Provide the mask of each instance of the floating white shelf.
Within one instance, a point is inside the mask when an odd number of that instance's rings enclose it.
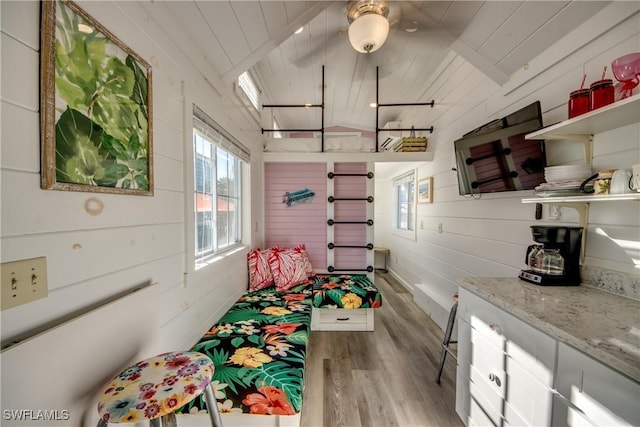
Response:
[[[640,193],[632,193],[628,194],[619,194],[597,195],[584,195],[560,197],[539,197],[522,199],[522,203],[538,203],[547,204],[570,203],[576,202],[584,203],[606,201],[640,201]]]
[[[593,135],[640,122],[640,93],[633,96],[579,116],[544,128],[526,135],[526,139],[553,141],[558,140],[570,140],[581,141],[584,146],[584,159],[587,164],[592,164],[593,152]],[[587,230],[589,213],[589,205],[593,202],[640,201],[640,193],[632,194],[594,195],[583,195],[560,197],[538,197],[522,199],[522,203],[554,204],[575,209],[578,211],[580,226]],[[586,242],[586,231],[582,234],[581,255],[581,261],[584,261]]]
[[[640,119],[640,93],[633,96],[579,116],[544,128],[526,135],[526,139],[574,139],[570,136],[577,135],[591,135],[603,132],[638,122]]]

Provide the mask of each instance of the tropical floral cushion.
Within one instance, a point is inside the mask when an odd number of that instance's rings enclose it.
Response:
[[[267,251],[263,251],[259,249],[249,251],[247,256],[248,260],[249,282],[249,291],[255,291],[269,287],[274,285],[274,281],[269,264],[267,256]]]
[[[277,292],[272,288],[246,293],[228,311],[200,340],[192,349],[208,356],[213,362],[215,368],[212,380],[212,386],[221,413],[243,413],[273,415],[293,415],[301,411],[306,350],[310,331],[312,288],[301,284],[287,292]],[[206,412],[206,406],[203,397],[198,397],[178,411],[188,413]]]
[[[273,247],[268,250],[268,259],[270,268],[274,279],[276,290],[282,292],[307,281],[306,266],[301,253],[293,250],[276,247]]]
[[[378,290],[366,275],[341,275],[337,276],[323,275],[317,275],[310,279],[313,284],[313,306],[319,308],[359,309],[370,308],[377,308],[381,306],[381,295]]]

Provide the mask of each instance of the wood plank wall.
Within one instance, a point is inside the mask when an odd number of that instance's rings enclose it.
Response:
[[[578,87],[585,72],[589,82],[598,79],[606,65],[616,58],[640,48],[640,13],[628,13],[631,2],[613,2],[599,14],[514,74],[506,85],[499,86],[453,51],[437,79],[425,83],[426,98],[437,100],[434,109],[413,109],[401,118],[403,124],[424,123],[434,126],[435,131],[429,138],[429,147],[435,151],[434,160],[417,166],[417,179],[433,176],[433,204],[417,204],[416,240],[406,239],[392,231],[392,179],[417,165],[405,164],[376,166],[376,244],[391,248],[389,268],[404,284],[424,289],[431,303],[424,308],[442,328],[446,323],[452,296],[457,290],[457,281],[460,276],[515,277],[524,265],[526,247],[533,243],[530,226],[535,224],[576,226],[577,216],[573,209],[562,207],[559,219],[551,219],[545,206],[541,222],[534,219],[535,204],[522,204],[521,199],[532,196],[532,191],[508,192],[482,195],[479,199],[460,196],[458,192],[453,142],[466,132],[491,120],[508,114],[537,100],[541,102],[544,126],[567,119],[567,102],[570,91]],[[640,236],[640,204],[628,203],[591,203],[585,265],[630,274],[637,283]],[[636,124],[595,136],[593,162],[594,170],[628,168],[640,162],[640,125]],[[577,164],[584,161],[582,145],[574,141],[550,141],[546,143],[548,165]]]
[[[363,176],[335,176],[334,181],[334,198],[358,198],[367,197],[367,178]],[[369,226],[361,224],[335,224],[334,229],[334,244],[339,245],[367,245],[367,230]],[[334,213],[333,220],[338,221],[367,221],[368,201],[334,201]],[[334,266],[338,269],[359,269],[366,268],[366,250],[358,248],[335,248],[334,253]],[[367,163],[334,163],[334,173],[367,173]]]
[[[265,199],[265,248],[277,245],[283,247],[292,247],[298,244],[304,243],[314,269],[327,269],[327,237],[326,232],[327,222],[327,163],[315,163],[265,163],[264,171]],[[283,195],[288,192],[295,192],[306,188],[316,193],[311,203],[288,206],[283,203]]]

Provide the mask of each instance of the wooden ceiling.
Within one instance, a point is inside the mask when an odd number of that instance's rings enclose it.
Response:
[[[340,126],[374,131],[377,113],[369,104],[376,101],[376,82],[379,103],[400,103],[429,102],[438,93],[437,103],[446,97],[437,86],[446,79],[452,63],[459,61],[477,68],[498,85],[506,84],[512,74],[611,2],[599,1],[391,1],[389,19],[392,28],[386,42],[379,50],[370,54],[357,53],[348,43],[347,1],[188,1],[155,2],[154,7],[167,7],[170,15],[184,30],[217,75],[208,77],[211,81],[230,86],[242,72],[250,70],[260,86],[265,104],[318,104],[322,102],[322,75],[324,66],[325,90],[325,128]],[[263,123],[270,121],[274,113],[283,128],[316,128],[320,126],[320,109],[264,109]],[[408,116],[410,107],[380,108],[379,125]],[[299,27],[305,27],[300,34],[294,34]]]

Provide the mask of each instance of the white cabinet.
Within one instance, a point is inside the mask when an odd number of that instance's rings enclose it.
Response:
[[[555,363],[555,340],[495,306],[462,288],[459,296],[458,319],[458,348],[457,395],[456,410],[462,419],[470,425],[481,423],[481,419],[490,419],[493,425],[549,425],[551,417],[553,374]]]
[[[640,426],[640,384],[609,368],[567,345],[560,343],[558,353],[558,367],[555,382],[555,387],[559,394],[554,401],[553,422],[554,426],[568,426],[582,424],[601,426]]]
[[[640,383],[614,370],[515,317],[499,307],[461,287],[459,294],[458,311],[458,359],[456,386],[456,412],[467,425],[502,426],[640,426]]]

